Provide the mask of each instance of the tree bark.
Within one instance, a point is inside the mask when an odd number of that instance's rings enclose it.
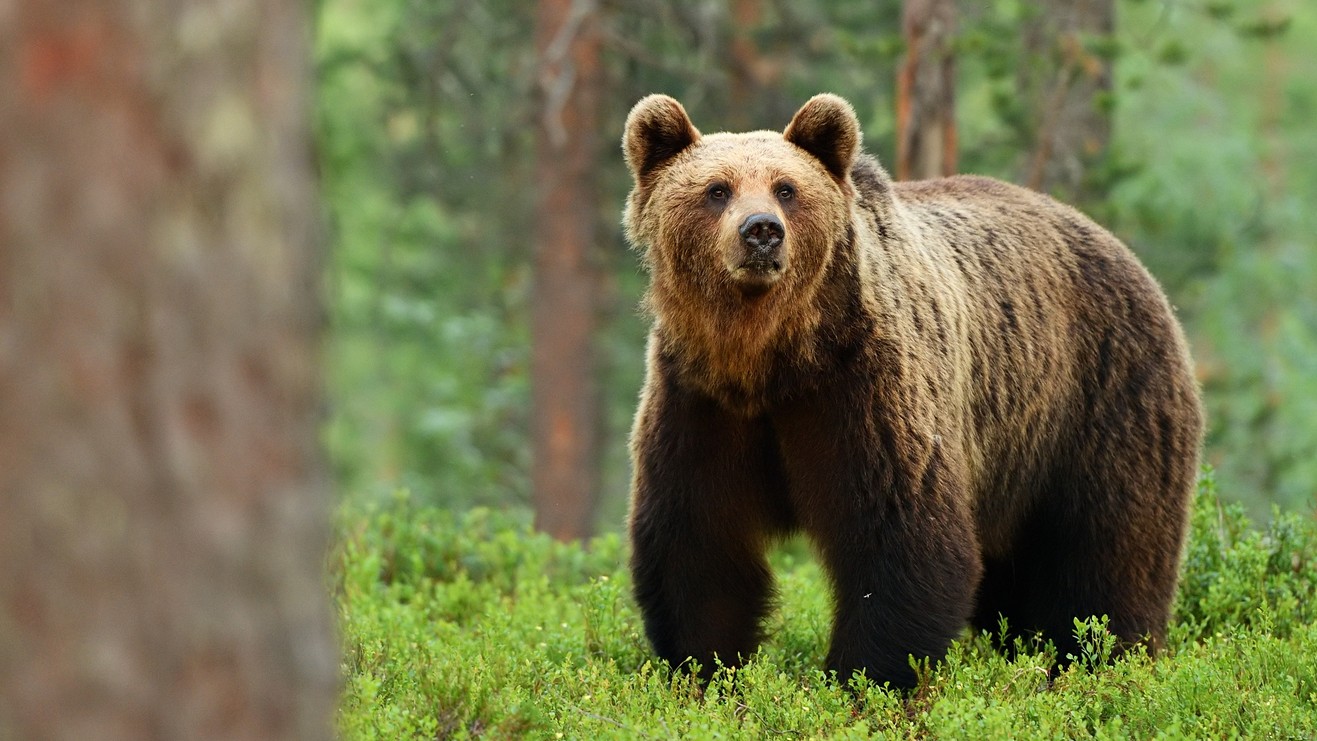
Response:
[[[953,35],[955,31],[955,12],[953,0],[905,0],[903,10],[903,32],[906,44],[906,54],[898,74],[896,123],[897,137],[896,178],[902,180],[925,179],[955,174],[957,158],[957,132],[955,119]]]
[[[732,0],[730,11],[730,26],[726,54],[726,64],[729,74],[729,84],[727,100],[727,122],[729,130],[744,131],[763,128],[773,124],[775,115],[786,115],[788,120],[797,103],[780,94],[780,85],[789,60],[775,50],[761,50],[754,36],[764,22],[764,5],[762,0]]]
[[[1023,175],[1023,182],[1036,190],[1054,193],[1066,199],[1080,201],[1094,197],[1086,177],[1091,165],[1106,153],[1111,133],[1111,118],[1107,109],[1099,103],[1099,95],[1112,90],[1112,73],[1110,61],[1089,51],[1084,45],[1085,37],[1110,36],[1115,30],[1115,0],[1043,0],[1035,5],[1035,14],[1024,24],[1023,43],[1026,54],[1020,73],[1021,94],[1028,103],[1034,128],[1032,147]]]
[[[322,571],[328,524],[328,491],[318,447],[319,238],[308,133],[308,26],[304,4],[287,0],[149,3],[120,0],[25,0],[0,7],[0,518],[0,739],[328,738],[332,724],[337,652]]]
[[[601,282],[594,258],[597,227],[595,172],[598,147],[600,75],[598,11],[593,0],[542,0],[539,6],[537,45],[539,61],[540,124],[537,133],[537,203],[532,311],[532,430],[534,453],[532,484],[537,528],[563,540],[586,537],[591,532],[598,477],[599,397],[594,343]]]

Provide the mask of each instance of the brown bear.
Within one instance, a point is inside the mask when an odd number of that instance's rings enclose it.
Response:
[[[843,682],[855,671],[902,688],[914,685],[910,656],[939,658],[966,626],[996,632],[1002,616],[1014,630],[1055,641],[1060,658],[1077,653],[1074,618],[1105,614],[1123,646],[1144,641],[1154,650],[1164,638],[1197,467],[1203,417],[1185,339],[1162,290],[1125,245],[1079,212],[1038,193],[981,176],[897,183],[862,149],[858,120],[846,100],[825,93],[806,102],[783,132],[700,134],[676,99],[656,95],[640,100],[628,117],[622,146],[634,180],[623,222],[650,275],[647,375],[630,442],[634,475],[629,525],[634,592],[651,646],[667,662],[734,665],[755,652],[774,596],[766,546],[799,529],[809,536],[832,583],[835,607],[827,665]]]

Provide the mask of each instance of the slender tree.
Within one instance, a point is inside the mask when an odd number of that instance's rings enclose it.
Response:
[[[898,74],[896,103],[897,147],[895,174],[898,179],[924,179],[954,174],[956,170],[957,146],[954,99],[954,60],[953,41],[955,14],[954,0],[905,0],[903,7],[903,30],[906,48],[905,57]]]
[[[596,169],[601,76],[598,10],[593,0],[540,0],[537,33],[539,112],[536,159],[538,196],[534,236],[534,282],[532,302],[532,427],[534,454],[532,485],[537,527],[560,539],[582,538],[591,532],[598,473],[599,396],[594,345],[601,278],[593,257],[597,232]]]
[[[730,24],[725,55],[729,73],[726,116],[729,129],[740,131],[766,127],[773,123],[773,116],[782,113],[781,107],[798,105],[780,92],[783,74],[790,64],[787,54],[778,49],[762,49],[755,38],[764,22],[765,8],[762,0],[732,0],[730,11]],[[785,114],[789,120],[791,110]]]
[[[306,6],[296,1],[143,3],[127,0],[25,0],[0,7],[0,362],[0,739],[327,738],[331,730],[337,654],[322,573],[329,501],[318,448],[318,235],[307,117],[309,84]]]
[[[1073,201],[1093,196],[1088,185],[1089,166],[1106,152],[1111,132],[1109,107],[1102,105],[1101,95],[1112,90],[1111,64],[1106,58],[1093,52],[1088,41],[1111,36],[1115,26],[1115,0],[1040,0],[1023,26],[1023,47],[1027,55],[1018,75],[1022,99],[1026,101],[1033,127],[1032,146],[1021,180],[1034,189],[1055,193]]]

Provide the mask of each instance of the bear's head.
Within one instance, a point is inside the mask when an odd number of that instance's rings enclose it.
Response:
[[[849,174],[860,147],[861,132],[853,108],[839,96],[824,94],[813,97],[799,110],[782,133],[765,131],[701,135],[679,102],[664,95],[651,95],[638,102],[628,116],[623,139],[624,153],[635,183],[623,218],[629,240],[642,254],[651,275],[650,301],[662,319],[666,311],[699,305],[697,311],[762,310],[799,304],[816,290],[832,258],[834,246],[847,235],[853,190]]]
[[[819,325],[815,298],[839,247],[847,240],[855,191],[850,170],[860,152],[860,125],[850,104],[836,95],[817,95],[802,106],[782,132],[700,134],[676,99],[652,94],[632,107],[621,143],[635,182],[623,220],[628,240],[640,251],[651,277],[647,302],[659,322],[699,370],[713,386],[753,387],[765,370],[764,353],[793,339],[799,340]]]

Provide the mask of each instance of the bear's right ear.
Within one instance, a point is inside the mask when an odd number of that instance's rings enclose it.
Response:
[[[840,181],[845,181],[858,152],[862,136],[857,116],[849,103],[838,95],[824,93],[814,96],[799,109],[783,133],[785,140],[800,147],[819,160],[833,177]]]
[[[622,143],[627,163],[635,179],[640,180],[699,140],[701,135],[691,122],[686,112],[679,102],[667,95],[650,95],[639,101],[630,112],[626,122]]]

